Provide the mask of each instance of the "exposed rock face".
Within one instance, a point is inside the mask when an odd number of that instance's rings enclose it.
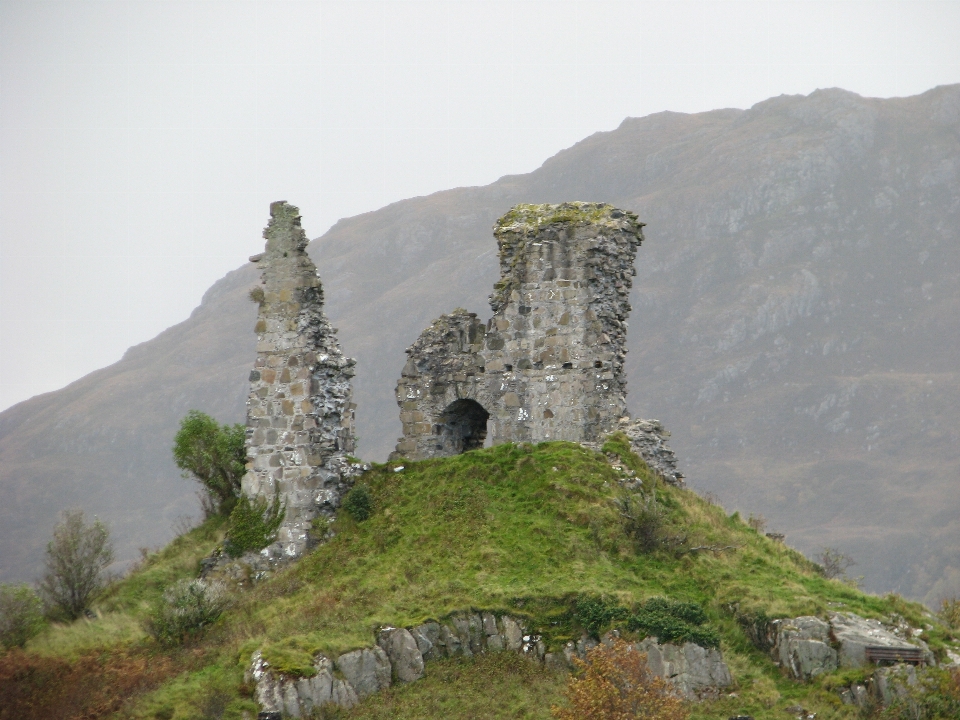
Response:
[[[256,684],[255,697],[262,710],[260,717],[308,717],[314,709],[327,703],[349,709],[361,698],[390,686],[392,682],[412,682],[423,676],[424,662],[443,658],[468,657],[489,652],[517,652],[557,668],[573,668],[575,658],[583,659],[599,643],[585,636],[575,643],[571,642],[560,652],[548,653],[540,636],[530,633],[521,619],[485,612],[454,616],[444,622],[429,622],[410,628],[385,627],[378,632],[376,646],[341,654],[334,662],[319,653],[314,660],[315,676],[308,678],[289,677],[273,672],[258,650],[254,655],[246,677]],[[687,643],[682,646],[659,644],[654,637],[631,646],[637,651],[647,653],[649,668],[654,675],[667,679],[684,698],[694,700],[718,696],[719,690],[732,684],[732,677],[719,651]]]
[[[685,643],[681,646],[669,644],[658,644],[656,638],[648,638],[634,647],[639,651],[646,653],[649,668],[654,675],[669,679],[680,694],[689,699],[697,699],[716,696],[719,690],[733,684],[733,680],[719,650],[702,647],[693,643]]]
[[[555,440],[593,443],[615,428],[618,420],[626,415],[626,378],[624,371],[627,319],[636,251],[644,236],[636,216],[601,203],[575,203],[554,205],[518,205],[500,219],[494,229],[499,248],[501,275],[489,300],[495,314],[484,326],[474,314],[459,310],[437,319],[407,351],[409,358],[396,389],[404,433],[393,456],[417,459],[450,455],[482,446],[489,431],[491,443]]]
[[[250,375],[250,391],[247,403],[247,434],[248,470],[241,484],[246,496],[272,498],[279,492],[287,511],[275,545],[268,550],[271,555],[293,557],[300,555],[307,545],[310,523],[320,513],[333,514],[353,472],[346,456],[354,450],[354,405],[351,400],[354,360],[343,356],[334,331],[323,311],[323,291],[316,267],[306,253],[308,241],[302,228],[298,209],[282,201],[271,204],[271,219],[265,231],[266,252],[250,259],[261,269],[260,306],[255,330],[258,338],[256,363]]]
[[[840,667],[861,667],[867,664],[866,647],[902,648],[915,651],[918,647],[922,649],[925,664],[936,665],[935,658],[924,642],[916,638],[908,640],[889,627],[876,620],[866,619],[852,613],[832,613],[829,622],[810,616],[774,621],[772,625],[773,646],[771,654],[794,678],[805,681],[824,673],[829,673]]]
[[[924,651],[924,662],[930,665],[935,665],[935,658],[922,640],[914,639],[909,642],[876,620],[862,618],[852,613],[834,613],[829,617],[833,635],[840,646],[839,663],[841,667],[858,667],[867,664],[866,651],[867,646],[911,649],[915,650],[919,645]]]
[[[838,668],[837,651],[831,646],[830,625],[826,622],[811,615],[788,620],[780,620],[774,621],[775,642],[773,652],[775,659],[797,679],[806,681],[821,674],[832,672]]]

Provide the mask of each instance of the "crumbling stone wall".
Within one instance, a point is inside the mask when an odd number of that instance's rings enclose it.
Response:
[[[283,201],[270,204],[271,219],[264,232],[266,251],[250,259],[262,270],[262,284],[250,294],[259,302],[257,358],[250,376],[250,393],[247,405],[247,472],[242,481],[242,490],[247,496],[271,499],[279,492],[287,510],[276,544],[267,550],[269,555],[296,557],[305,549],[312,520],[320,513],[332,515],[355,472],[347,458],[354,448],[354,408],[350,378],[354,375],[355,360],[344,357],[333,329],[323,311],[323,289],[315,266],[306,253],[307,240],[297,208]]]
[[[490,299],[494,314],[485,326],[463,310],[437,319],[407,351],[409,358],[397,388],[404,434],[394,455],[415,459],[460,453],[474,438],[465,439],[458,428],[472,428],[482,412],[489,413],[487,428],[491,443],[555,440],[593,443],[612,430],[626,413],[626,378],[623,372],[630,290],[636,252],[644,236],[637,216],[606,204],[574,202],[557,205],[518,205],[500,219],[494,229],[500,252],[501,276]]]

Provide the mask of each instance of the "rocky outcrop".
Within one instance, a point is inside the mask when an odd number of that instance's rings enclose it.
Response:
[[[771,627],[773,658],[796,679],[805,681],[822,674],[832,672],[840,667],[853,668],[868,665],[867,648],[886,648],[913,651],[921,650],[924,664],[936,665],[935,657],[924,642],[916,637],[904,637],[917,631],[884,624],[877,620],[864,618],[852,613],[832,613],[828,622],[816,617],[809,616],[773,621]]]
[[[903,632],[885,625],[877,620],[864,618],[852,613],[833,613],[830,617],[830,624],[833,636],[839,645],[839,666],[844,667],[859,667],[867,664],[866,647],[904,648],[912,651],[919,647],[923,650],[924,664],[936,665],[933,654],[922,640],[916,637],[909,639],[903,637]]]
[[[392,456],[414,459],[447,456],[482,446],[488,435],[492,443],[561,440],[592,443],[613,430],[626,412],[626,336],[635,254],[643,239],[642,226],[635,215],[602,203],[571,202],[558,205],[518,205],[500,219],[494,229],[499,248],[501,275],[489,300],[495,315],[485,324],[462,309],[440,317],[407,350],[408,357],[396,389],[404,435]]]
[[[250,259],[261,269],[262,284],[250,293],[260,306],[255,328],[257,335],[257,358],[249,377],[250,389],[247,404],[247,470],[241,488],[248,497],[282,498],[286,513],[276,543],[263,552],[276,559],[297,557],[306,549],[311,522],[321,513],[332,516],[357,469],[347,458],[354,448],[354,408],[351,383],[355,361],[344,356],[323,308],[323,290],[316,268],[306,252],[308,241],[300,223],[299,209],[284,202],[270,204],[271,219],[265,231],[266,251]]]
[[[822,674],[833,672],[838,666],[837,652],[831,645],[830,624],[811,615],[788,620],[777,620],[773,622],[773,632],[775,636],[773,656],[794,678],[805,681]]]
[[[321,654],[314,657],[312,677],[295,677],[273,672],[259,651],[254,654],[246,678],[255,684],[255,697],[261,708],[261,718],[308,717],[314,709],[327,704],[349,709],[362,698],[397,683],[415,682],[423,675],[425,662],[445,658],[468,657],[489,652],[517,652],[554,667],[573,668],[575,659],[582,659],[599,643],[585,636],[576,642],[569,642],[560,652],[548,652],[541,637],[530,632],[522,619],[485,612],[456,615],[443,622],[430,621],[410,628],[383,627],[377,634],[375,646],[351,651],[332,660]],[[652,637],[630,646],[637,651],[646,653],[651,672],[671,683],[679,694],[690,700],[716,697],[721,689],[732,684],[732,678],[719,650],[703,648],[692,643],[681,645],[661,644]],[[611,641],[615,632],[604,638]]]

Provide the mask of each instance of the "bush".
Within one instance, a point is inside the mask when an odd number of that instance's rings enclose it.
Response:
[[[246,454],[245,443],[245,427],[240,424],[220,426],[211,416],[192,409],[183,419],[175,438],[173,453],[176,465],[184,471],[185,476],[192,475],[202,486],[210,502],[209,508],[204,504],[204,510],[226,515],[231,512],[240,494],[241,481],[245,471]]]
[[[960,631],[960,598],[954,597],[942,599],[938,614],[941,620],[949,626],[953,631]]]
[[[682,701],[664,679],[652,675],[646,663],[646,655],[632,650],[623,640],[616,640],[610,648],[602,644],[589,652],[585,661],[574,659],[578,672],[570,677],[565,693],[568,707],[551,707],[552,715],[559,720],[622,720],[626,718],[649,718],[653,720],[684,720],[689,716]]]
[[[626,608],[619,606],[615,600],[607,599],[597,596],[580,595],[576,598],[572,614],[575,621],[589,634],[598,640],[600,634],[612,621],[626,619],[629,614]]]
[[[7,649],[15,647],[23,647],[28,640],[39,632],[43,626],[42,602],[34,590],[25,584],[17,585],[0,584],[0,645]]]
[[[167,589],[161,601],[148,622],[148,632],[161,643],[168,645],[182,644],[189,636],[197,634],[217,620],[227,606],[228,598],[225,586],[221,582],[198,579],[184,579]]]
[[[355,485],[345,496],[343,502],[343,508],[356,522],[362,522],[369,518],[372,513],[373,505],[371,496],[367,486],[362,485]]]
[[[625,494],[615,501],[623,522],[624,532],[633,540],[638,551],[648,553],[663,549],[679,550],[687,539],[672,532],[666,509],[657,500],[656,493],[652,491],[649,495],[638,493]]]
[[[649,635],[656,636],[661,643],[677,643],[692,642],[703,647],[719,648],[719,636],[713,629],[703,626],[707,619],[703,610],[698,604],[673,601],[662,598],[652,598],[638,608],[637,612],[628,620],[628,629],[635,632],[643,632]]]
[[[62,521],[54,528],[54,537],[47,548],[45,573],[39,584],[40,594],[47,606],[48,612],[74,620],[82,614],[106,583],[105,569],[113,561],[113,551],[107,527],[97,518],[89,527],[85,522],[83,511],[77,509],[64,512]]]
[[[281,504],[279,495],[275,496],[273,502],[268,504],[266,498],[258,497],[252,501],[242,494],[231,512],[224,549],[232,557],[238,557],[247,552],[260,550],[274,541],[285,516],[285,509]]]

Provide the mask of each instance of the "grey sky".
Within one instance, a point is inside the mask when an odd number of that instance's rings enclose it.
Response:
[[[960,82],[960,1],[575,2],[322,2],[75,0],[53,2],[0,0],[0,408],[59,387],[119,358],[128,347],[187,317],[207,287],[261,248],[269,201],[285,199],[300,206],[309,237],[319,236],[339,218],[375,209],[394,201],[455,186],[485,184],[505,174],[531,171],[549,156],[594,132],[615,128],[624,118],[666,110],[695,112],[722,107],[747,107],[770,96],[835,86],[880,97],[916,94],[939,84]]]

